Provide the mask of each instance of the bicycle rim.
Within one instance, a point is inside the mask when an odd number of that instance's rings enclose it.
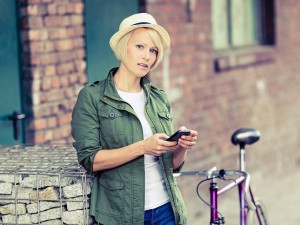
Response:
[[[247,217],[247,225],[269,225],[269,223],[266,208],[263,203],[259,200],[255,200],[255,204],[257,208],[257,212],[255,211],[248,210]]]

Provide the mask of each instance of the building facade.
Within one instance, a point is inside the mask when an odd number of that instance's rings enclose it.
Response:
[[[230,143],[231,134],[240,127],[254,127],[261,131],[261,140],[247,152],[247,167],[258,181],[284,173],[288,169],[299,168],[300,156],[298,149],[300,145],[300,102],[298,98],[300,87],[300,38],[298,32],[300,25],[300,2],[295,0],[224,1],[216,0],[148,0],[141,1],[123,0],[108,1],[100,0],[29,0],[8,1],[1,0],[0,15],[0,26],[3,31],[0,36],[1,52],[0,66],[1,70],[0,95],[1,105],[0,112],[1,140],[0,144],[71,144],[70,125],[72,111],[79,91],[85,84],[105,77],[110,67],[118,65],[108,45],[109,37],[116,31],[121,20],[132,13],[147,12],[151,14],[169,31],[171,38],[171,50],[165,54],[162,64],[150,75],[153,83],[166,90],[172,103],[175,121],[175,128],[185,125],[199,132],[199,143],[188,155],[185,170],[207,169],[213,167],[233,169],[237,167],[237,148]],[[189,200],[189,210],[192,218],[197,217],[199,201],[193,200],[195,194],[184,188],[183,193]],[[182,180],[179,184],[183,187],[190,185],[191,180]]]

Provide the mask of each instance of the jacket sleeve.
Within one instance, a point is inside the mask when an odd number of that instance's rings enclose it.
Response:
[[[72,115],[71,128],[71,132],[73,137],[75,141],[73,144],[77,152],[78,161],[88,172],[93,173],[93,161],[96,154],[98,150],[102,149],[99,139],[99,123],[96,105],[93,100],[92,95],[89,91],[89,87],[84,87],[80,92],[76,103],[74,107]]]

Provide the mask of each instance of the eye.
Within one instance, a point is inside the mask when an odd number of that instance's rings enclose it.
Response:
[[[151,53],[155,53],[157,55],[158,54],[158,50],[156,49],[150,49],[150,50]]]
[[[135,46],[139,49],[142,49],[143,47],[143,45],[138,44]]]

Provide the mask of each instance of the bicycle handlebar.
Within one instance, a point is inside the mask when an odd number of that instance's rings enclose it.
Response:
[[[254,211],[255,209],[256,211],[256,207],[252,201],[251,197],[249,193],[250,181],[250,176],[247,172],[239,170],[220,170],[216,170],[216,167],[213,168],[209,170],[197,171],[182,172],[176,173],[173,174],[174,177],[187,176],[198,176],[205,177],[208,179],[210,179],[221,178],[220,173],[220,171],[224,172],[225,171],[226,175],[240,175],[244,177],[245,179],[245,183],[244,188],[246,201],[248,205],[249,208]],[[235,181],[235,184],[237,183],[236,179]],[[232,187],[235,186],[235,185],[232,185]]]

